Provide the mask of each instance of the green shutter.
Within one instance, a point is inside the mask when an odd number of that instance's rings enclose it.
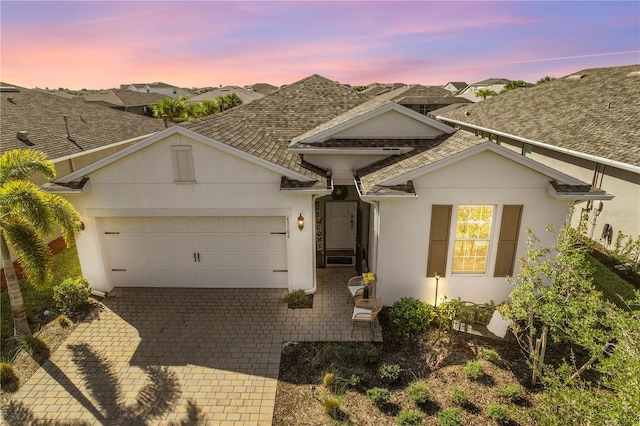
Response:
[[[436,272],[441,276],[445,276],[447,261],[447,256],[449,241],[452,207],[451,205],[433,205],[432,209],[430,231],[430,237],[428,250],[427,269],[427,277],[433,277]]]
[[[496,261],[494,276],[499,277],[512,276],[514,268],[516,254],[523,207],[522,205],[505,205],[503,209]]]

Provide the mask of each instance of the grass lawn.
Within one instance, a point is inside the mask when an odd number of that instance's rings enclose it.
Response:
[[[629,283],[621,278],[592,256],[588,256],[589,261],[593,269],[593,275],[594,285],[597,290],[603,293],[606,298],[619,307],[623,309],[628,309],[627,305],[622,301],[618,295],[627,301],[631,301],[637,298],[637,294],[634,287]]]
[[[70,247],[62,250],[53,257],[52,272],[53,278],[50,284],[43,287],[36,287],[29,282],[26,278],[20,279],[20,285],[24,301],[26,314],[32,326],[33,332],[34,325],[32,321],[35,313],[40,311],[44,308],[49,308],[53,307],[53,287],[57,285],[67,278],[81,276],[81,272],[76,247]],[[13,319],[10,305],[8,291],[1,294],[1,337],[2,341],[12,337],[14,333]]]

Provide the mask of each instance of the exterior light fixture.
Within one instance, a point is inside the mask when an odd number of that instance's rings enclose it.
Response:
[[[437,307],[438,289],[438,287],[440,276],[438,272],[436,272],[434,276],[436,281],[435,293],[434,306],[435,307]]]
[[[297,219],[298,227],[300,231],[302,231],[304,227],[304,218],[302,215],[302,213],[301,212]]]

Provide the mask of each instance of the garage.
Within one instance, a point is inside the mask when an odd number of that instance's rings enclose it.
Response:
[[[107,274],[110,274],[113,286],[120,287],[277,288],[288,288],[286,219],[280,216],[267,217],[251,216],[219,216],[213,217],[102,217],[98,221],[103,239],[103,249],[107,263]]]

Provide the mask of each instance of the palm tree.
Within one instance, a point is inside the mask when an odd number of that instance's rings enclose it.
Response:
[[[494,90],[488,89],[481,89],[477,91],[476,91],[475,95],[476,97],[480,97],[484,100],[489,96],[496,96],[497,94]]]
[[[500,94],[508,92],[515,89],[524,87],[524,88],[533,86],[531,84],[526,82],[522,80],[514,80],[509,82],[505,85],[500,93]]]
[[[71,203],[57,195],[43,192],[39,187],[27,179],[34,173],[41,173],[48,179],[54,179],[56,174],[54,166],[43,153],[35,150],[21,150],[17,149],[4,153],[0,158],[0,246],[2,253],[2,264],[5,274],[16,333],[29,336],[31,332],[26,317],[22,295],[9,249],[9,245],[15,250],[17,260],[23,268],[28,279],[35,285],[42,285],[51,279],[50,268],[51,255],[45,237],[53,235],[58,226],[66,243],[73,243],[81,225],[80,216]]]
[[[181,101],[169,98],[165,98],[154,104],[151,106],[154,114],[154,117],[158,118],[162,118],[163,115],[167,115],[173,122],[175,118],[178,118],[182,116],[184,112],[184,103]]]

